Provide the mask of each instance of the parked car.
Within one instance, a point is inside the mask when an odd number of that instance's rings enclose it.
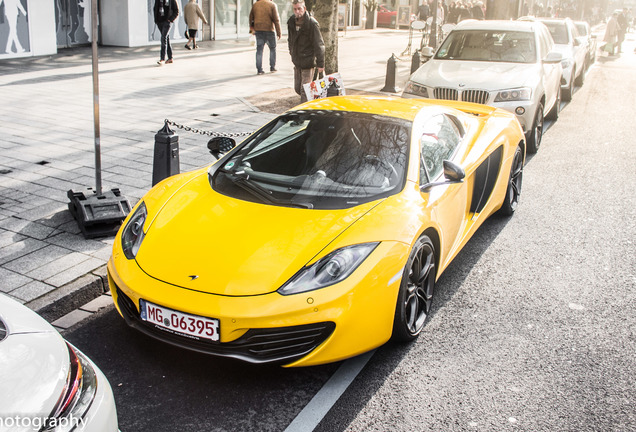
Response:
[[[582,86],[584,82],[586,69],[585,62],[588,50],[586,37],[580,37],[573,21],[569,18],[528,18],[524,17],[520,20],[531,19],[535,19],[540,21],[546,25],[551,34],[555,44],[555,50],[562,54],[563,58],[562,62],[563,72],[562,95],[563,100],[570,101],[573,95],[574,86]]]
[[[377,14],[377,26],[382,27],[388,27],[395,28],[396,24],[397,16],[398,12],[389,6],[385,4],[378,5]],[[417,18],[414,14],[410,14],[409,22],[411,22],[417,19]]]
[[[118,428],[116,409],[111,388],[106,378],[93,362],[74,346],[64,340],[56,330],[36,313],[5,295],[0,294],[0,389],[0,429],[4,431],[52,431],[56,432],[75,431],[117,432]]]
[[[585,62],[585,67],[586,71],[596,60],[597,52],[597,36],[591,32],[591,28],[588,22],[584,21],[575,21],[574,23],[580,36],[587,38],[587,54]]]
[[[108,267],[108,278],[116,308],[129,325],[150,336],[187,349],[258,363],[277,363],[289,366],[307,366],[337,361],[366,352],[394,339],[410,342],[420,334],[431,308],[436,280],[479,227],[495,211],[512,216],[518,204],[525,154],[525,137],[513,113],[477,104],[369,96],[340,96],[310,101],[277,117],[237,146],[231,138],[212,138],[208,147],[221,160],[207,167],[168,178],[152,188],[135,207],[116,237]]]
[[[432,57],[411,75],[401,96],[409,98],[430,98],[466,101],[490,105],[515,113],[527,137],[527,151],[535,154],[542,142],[544,118],[557,120],[560,107],[561,55],[553,51],[554,44],[546,27],[538,22],[503,21],[491,20],[482,21],[471,20],[460,22],[449,34]]]

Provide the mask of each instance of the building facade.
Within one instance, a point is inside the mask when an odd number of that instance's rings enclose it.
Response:
[[[0,0],[0,59],[54,54],[60,49],[92,43],[91,5],[93,0]],[[133,47],[160,44],[160,33],[153,21],[153,8],[155,0],[97,0],[100,24],[98,32],[100,45]],[[248,38],[249,34],[248,16],[254,0],[197,0],[208,20],[209,25],[204,25],[199,34],[200,40],[222,40]],[[340,9],[342,28],[351,29],[363,28],[366,17],[366,11],[362,0],[341,0]],[[286,22],[293,14],[291,0],[273,0],[277,5],[284,34],[286,31]],[[171,39],[176,41],[185,40],[186,25],[181,13],[172,30]],[[177,0],[182,9],[189,0]]]

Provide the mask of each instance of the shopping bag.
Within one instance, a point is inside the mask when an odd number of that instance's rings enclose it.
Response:
[[[311,100],[328,97],[328,96],[345,95],[345,89],[340,73],[333,73],[317,79],[309,83],[303,85],[303,89],[308,100]]]
[[[607,52],[608,53],[613,53],[614,49],[614,44],[610,42],[607,42],[603,47],[603,51]]]

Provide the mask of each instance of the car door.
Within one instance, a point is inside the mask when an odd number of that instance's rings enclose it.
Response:
[[[461,164],[457,157],[457,150],[462,141],[464,132],[458,120],[452,116],[445,114],[441,114],[430,117],[426,121],[419,139],[420,149],[420,186],[444,181],[443,164],[444,160],[452,160],[457,163]],[[440,226],[441,247],[440,254],[440,268],[443,269],[460,243],[466,222],[469,197],[467,191],[467,182],[453,184],[433,186],[422,191],[423,199],[433,210],[434,216]]]
[[[546,100],[544,108],[544,113],[548,113],[551,108],[556,101],[560,90],[560,83],[562,75],[562,68],[560,63],[547,63],[542,61],[554,48],[554,43],[550,34],[546,28],[540,28],[537,33],[538,41],[539,58],[541,59],[541,65],[543,72],[543,78]]]
[[[585,59],[587,47],[579,38],[579,34],[577,30],[572,22],[568,20],[567,22],[567,26],[570,39],[572,42],[572,46],[576,67],[577,73],[584,73],[585,65]]]

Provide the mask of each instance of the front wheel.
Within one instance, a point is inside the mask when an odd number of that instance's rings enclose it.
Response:
[[[528,146],[528,152],[533,154],[537,152],[541,144],[543,133],[544,123],[543,104],[539,103],[537,107],[532,129],[529,134],[527,142]]]
[[[419,335],[430,312],[434,293],[436,274],[436,261],[433,243],[428,236],[424,235],[415,242],[404,270],[398,296],[395,313],[392,338],[398,341],[412,341]]]
[[[500,214],[506,216],[512,216],[517,209],[521,192],[523,169],[523,154],[521,146],[517,146],[513,160],[506,194],[503,205],[500,210]]]
[[[546,117],[547,120],[554,121],[552,122],[557,121],[560,113],[561,97],[561,89],[559,86],[557,94],[557,98],[554,104],[554,105]]]
[[[567,102],[571,101],[572,99],[574,87],[575,74],[575,70],[573,70],[572,74],[569,81],[569,84],[568,88],[564,89],[562,95],[562,99]]]

